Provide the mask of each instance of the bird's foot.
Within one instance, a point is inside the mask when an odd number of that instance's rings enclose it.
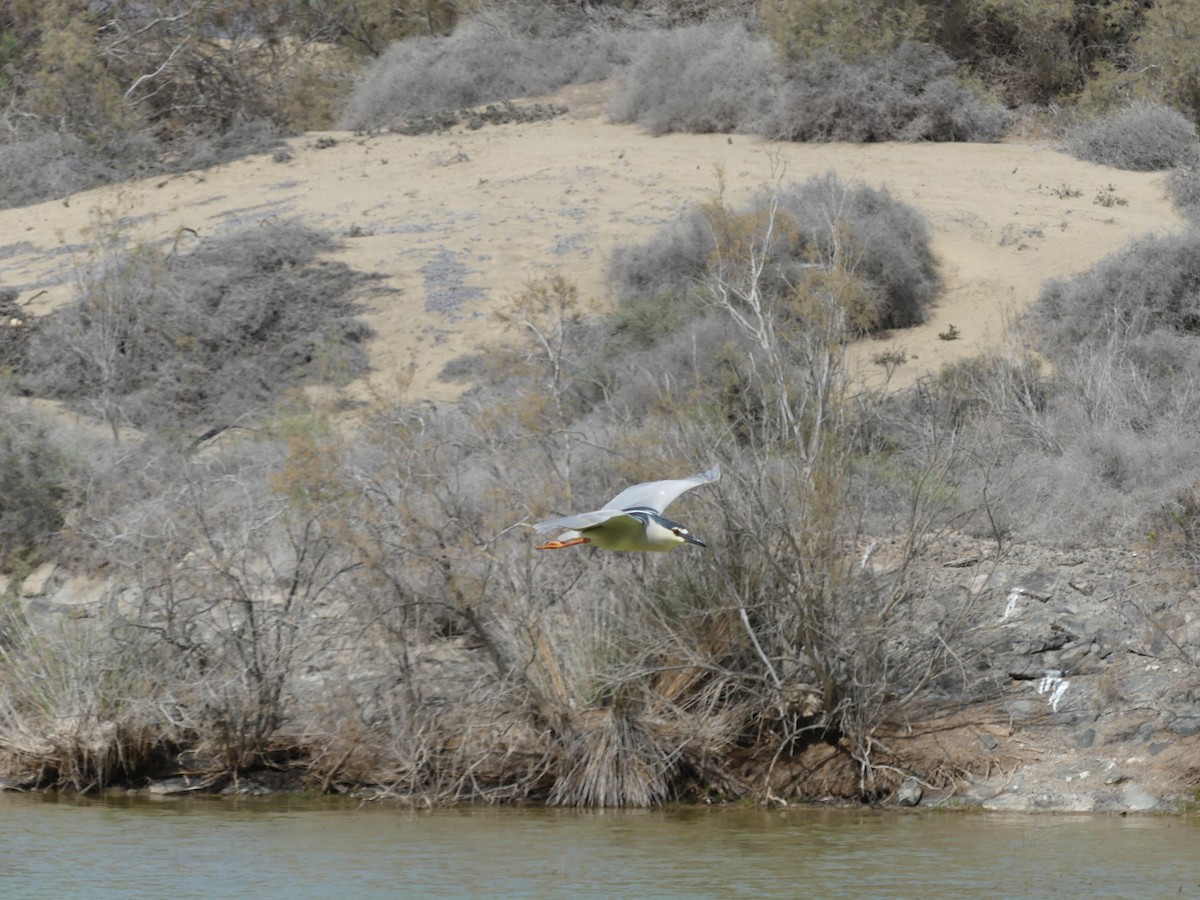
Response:
[[[565,542],[554,540],[548,542],[542,545],[537,546],[536,549],[542,550],[547,549],[560,549],[590,542],[588,538],[584,537],[580,537]]]

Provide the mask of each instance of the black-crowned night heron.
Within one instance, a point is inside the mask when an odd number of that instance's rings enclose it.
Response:
[[[720,477],[720,466],[714,466],[711,470],[682,479],[656,481],[634,485],[623,491],[598,510],[581,514],[543,521],[533,526],[539,534],[566,529],[558,538],[539,545],[536,549],[558,549],[588,543],[605,550],[666,552],[685,542],[707,547],[704,542],[692,535],[686,527],[663,516],[664,509],[685,491],[701,485],[716,482]]]

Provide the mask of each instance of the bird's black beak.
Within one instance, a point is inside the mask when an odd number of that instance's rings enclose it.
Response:
[[[707,544],[699,538],[688,533],[681,535],[684,537],[685,541],[699,546],[707,548]]]

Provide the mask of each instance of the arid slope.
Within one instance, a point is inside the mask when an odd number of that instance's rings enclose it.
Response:
[[[261,220],[296,218],[340,236],[339,257],[355,267],[383,275],[395,292],[375,299],[367,317],[374,329],[372,389],[390,393],[404,387],[413,399],[452,400],[463,386],[438,379],[447,360],[500,337],[494,314],[530,279],[559,270],[577,284],[584,299],[607,303],[606,268],[613,246],[645,239],[689,204],[711,196],[723,171],[729,200],[737,202],[778,179],[788,183],[833,170],[843,179],[883,187],[921,211],[930,224],[946,288],[927,324],[868,343],[858,356],[866,374],[879,373],[869,360],[885,349],[904,351],[909,360],[897,374],[902,383],[1001,338],[1005,322],[1035,298],[1043,279],[1077,273],[1142,232],[1176,229],[1181,222],[1165,196],[1162,174],[1129,173],[1081,162],[1047,147],[1019,143],[971,144],[780,145],[745,136],[647,135],[635,127],[610,124],[602,112],[603,87],[575,88],[555,98],[571,111],[552,120],[420,136],[307,134],[291,140],[289,154],[251,158],[208,171],[153,179],[0,213],[0,284],[18,288],[30,314],[41,314],[72,295],[75,266],[87,258],[89,225],[100,210],[131,217],[142,240],[184,242]],[[952,325],[959,339],[938,339]]]

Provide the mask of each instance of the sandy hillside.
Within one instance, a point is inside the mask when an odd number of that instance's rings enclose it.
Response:
[[[76,266],[87,257],[87,228],[99,206],[130,216],[143,239],[170,242],[190,228],[202,236],[272,218],[294,218],[331,231],[343,241],[338,256],[356,268],[383,274],[395,292],[374,298],[367,318],[374,329],[372,386],[388,393],[405,382],[411,398],[452,399],[462,387],[437,378],[446,361],[501,336],[493,313],[529,280],[556,269],[576,281],[583,297],[606,303],[605,270],[613,246],[646,238],[691,203],[712,195],[721,168],[735,203],[769,183],[780,163],[787,182],[834,170],[843,178],[882,187],[921,210],[931,226],[946,288],[928,324],[869,343],[860,356],[867,371],[879,372],[865,360],[885,349],[901,349],[910,359],[898,375],[905,381],[999,338],[1005,320],[1034,299],[1044,278],[1076,273],[1143,232],[1174,229],[1181,223],[1164,194],[1164,175],[1123,172],[1081,162],[1047,148],[1022,144],[781,145],[746,136],[650,136],[635,127],[609,124],[602,110],[602,88],[570,90],[559,98],[571,111],[549,122],[495,126],[429,136],[308,134],[290,141],[290,159],[259,156],[203,172],[153,179],[25,208],[0,211],[0,284],[20,289],[20,302],[36,316],[72,295]],[[1101,191],[1123,202],[1104,205],[1095,202]],[[952,324],[960,340],[937,339]]]

